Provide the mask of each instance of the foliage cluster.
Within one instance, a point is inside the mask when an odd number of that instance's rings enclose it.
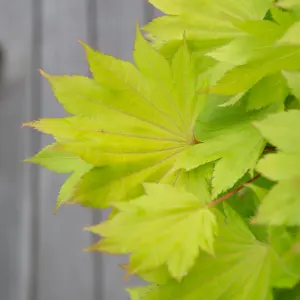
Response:
[[[102,54],[83,44],[93,78],[78,76],[53,76],[42,72],[51,84],[56,97],[69,115],[63,118],[46,118],[25,124],[53,137],[56,141],[27,161],[39,164],[57,173],[70,173],[59,194],[56,208],[66,203],[101,209],[112,208],[109,219],[88,229],[102,238],[89,249],[114,254],[130,254],[129,262],[124,268],[128,275],[135,274],[150,283],[146,286],[127,289],[133,300],[268,300],[299,300],[300,263],[300,0],[210,0],[149,0],[152,5],[166,13],[143,28],[146,38],[138,27],[133,55],[135,64]]]

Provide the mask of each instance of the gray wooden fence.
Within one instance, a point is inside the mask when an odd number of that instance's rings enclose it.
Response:
[[[27,129],[19,129],[22,122],[43,117],[58,117],[64,114],[61,108],[55,101],[49,86],[39,75],[38,68],[54,74],[70,73],[89,74],[83,51],[77,40],[84,41],[104,52],[130,60],[135,31],[136,20],[143,24],[153,17],[154,11],[144,0],[0,0],[0,88],[0,300],[123,300],[128,298],[122,288],[129,283],[122,283],[122,273],[118,267],[119,259],[81,251],[93,242],[93,237],[88,233],[82,231],[82,227],[99,222],[101,214],[77,207],[62,208],[55,217],[53,211],[57,194],[63,178],[38,167],[21,163],[22,159],[31,155],[52,139]]]

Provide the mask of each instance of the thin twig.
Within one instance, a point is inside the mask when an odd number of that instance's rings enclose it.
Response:
[[[212,207],[226,200],[237,193],[241,190],[248,184],[252,183],[253,182],[259,178],[261,177],[261,175],[257,175],[234,190],[219,198],[215,200],[207,205],[208,207]]]

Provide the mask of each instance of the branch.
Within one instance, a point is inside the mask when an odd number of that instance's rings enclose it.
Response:
[[[220,198],[215,200],[207,205],[208,207],[212,207],[226,200],[237,193],[241,190],[248,184],[252,183],[253,182],[259,178],[261,177],[261,175],[257,175],[251,179],[240,186],[234,190],[221,197]]]

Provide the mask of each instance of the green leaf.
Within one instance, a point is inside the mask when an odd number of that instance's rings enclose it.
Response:
[[[256,169],[261,172],[270,179],[274,181],[285,180],[294,179],[292,178],[300,177],[300,153],[296,154],[290,153],[278,153],[274,154],[270,154],[261,160],[260,161]]]
[[[283,11],[283,10],[276,7],[272,7],[270,10],[272,15],[273,20],[280,25],[287,29],[291,26],[296,22],[296,18],[289,12]]]
[[[104,111],[102,100],[106,99],[111,99],[114,95],[108,90],[103,88],[98,84],[94,81],[86,77],[80,76],[69,76],[65,75],[61,76],[53,76],[46,73],[42,71],[41,74],[48,80],[52,87],[55,96],[58,101],[62,104],[64,108],[68,113],[73,114],[80,116],[93,116],[98,115]],[[104,113],[109,115],[109,109]]]
[[[145,286],[147,287],[145,287],[127,288],[126,290],[130,296],[130,300],[139,300],[143,299],[146,294],[151,290],[151,287]]]
[[[178,182],[188,183],[185,170],[174,172],[173,166],[179,154],[195,144],[194,133],[195,122],[206,101],[206,96],[197,94],[198,77],[194,67],[194,60],[185,42],[178,51],[170,63],[148,43],[137,29],[137,36],[134,57],[139,70],[130,63],[122,61],[95,51],[85,45],[89,63],[94,79],[90,79],[83,77],[69,77],[47,76],[53,87],[59,102],[63,103],[75,116],[58,119],[44,119],[26,124],[45,133],[53,135],[59,143],[62,150],[72,153],[95,167],[85,174],[76,188],[71,202],[93,207],[106,207],[112,202],[124,200],[142,193],[141,182],[161,182],[174,184]],[[88,107],[83,107],[85,100]]]
[[[300,26],[300,22],[297,22],[291,26],[287,31],[285,34],[278,42],[279,45],[300,45],[300,39],[299,34]]]
[[[216,256],[201,255],[192,271],[185,278],[183,282],[179,283],[174,282],[158,287],[154,287],[141,299],[146,300],[162,299],[169,300],[175,299],[188,300],[201,299],[204,294],[207,300],[217,300],[221,299],[228,300],[252,299],[265,300],[273,299],[270,292],[272,281],[272,271],[277,268],[278,260],[278,255],[269,245],[262,243],[256,239],[245,225],[241,219],[226,206],[226,210],[228,216],[220,226],[220,231],[219,236],[216,241]]]
[[[241,2],[237,2],[233,0],[220,0],[214,1],[196,0],[191,0],[187,1],[181,0],[172,1],[168,0],[152,0],[149,2],[170,16],[158,17],[143,28],[152,38],[155,38],[155,44],[161,48],[164,44],[168,45],[173,44],[178,40],[182,40],[184,35],[187,41],[192,43],[196,52],[201,53],[209,52],[219,46],[223,46],[237,37],[248,35],[236,26],[236,22],[248,20],[259,20],[263,19],[273,0],[268,0],[252,1],[248,0]]]
[[[283,74],[287,81],[288,85],[291,90],[292,94],[299,100],[300,100],[300,72],[283,72]]]
[[[267,194],[258,210],[255,222],[259,223],[277,225],[300,225],[300,218],[298,212],[300,208],[300,170],[300,135],[298,130],[293,130],[293,128],[300,128],[300,111],[293,110],[272,115],[262,121],[257,123],[256,126],[269,141],[282,151],[275,154],[269,154],[258,163],[257,170],[269,179],[279,181],[272,190]]]
[[[31,158],[24,160],[27,162],[31,162],[42,166],[54,172],[59,173],[69,173],[73,172],[76,167],[82,165],[82,160],[72,153],[65,151],[61,150],[60,145],[56,144],[51,145],[47,146],[34,156]]]
[[[284,180],[279,182],[267,195],[263,200],[262,205],[259,207],[258,212],[254,220],[255,223],[276,225],[280,225],[284,224],[292,226],[295,225],[300,225],[300,218],[299,214],[300,204],[300,193],[299,178],[298,181],[292,180]]]
[[[147,195],[123,204],[115,204],[120,212],[111,220],[89,229],[93,232],[100,234],[104,237],[99,243],[92,247],[92,249],[111,253],[127,253],[132,252],[130,267],[132,273],[150,270],[166,264],[171,275],[176,279],[180,279],[189,271],[198,255],[200,249],[213,254],[213,245],[217,227],[216,218],[213,213],[202,205],[200,200],[192,194],[188,193],[183,190],[177,189],[168,185],[158,184],[147,184],[145,187]]]
[[[70,202],[72,202],[72,197],[74,194],[75,189],[77,184],[79,183],[81,179],[92,167],[91,165],[87,164],[82,161],[82,165],[79,166],[75,169],[74,167],[74,171],[64,183],[61,187],[58,197],[55,209],[55,213],[57,211],[59,207],[65,203]]]
[[[269,142],[277,147],[282,151],[290,153],[300,153],[300,136],[298,130],[290,130],[293,128],[300,128],[300,111],[296,110],[291,110],[287,112],[282,112],[275,114],[270,115],[262,121],[255,123],[256,127],[259,129]]]
[[[283,109],[283,102],[279,105],[278,103],[262,109],[249,112],[247,100],[248,94],[242,95],[244,94],[236,96],[236,105],[229,105],[234,96],[231,100],[228,96],[210,95],[208,96],[206,105],[203,110],[199,115],[195,128],[195,138],[199,141],[204,141],[218,136],[224,134],[232,132],[239,129],[239,128],[252,122],[263,118],[267,115]]]
[[[280,300],[284,299],[293,300],[300,300],[300,284],[298,284],[295,288],[291,289],[279,289],[274,292],[275,300]]]
[[[254,85],[265,76],[284,70],[289,71],[297,71],[300,67],[300,46],[279,46],[277,47],[271,47],[266,49],[263,55],[258,59],[245,65],[235,67],[235,68],[227,72],[224,76],[215,86],[211,88],[210,92],[219,94],[232,95],[246,91]]]
[[[300,1],[298,0],[279,0],[276,4],[276,5],[285,9],[289,9],[298,8],[296,7],[300,6]]]
[[[53,172],[66,174],[67,173],[72,173],[69,177],[61,187],[57,201],[55,211],[56,212],[61,205],[71,200],[76,185],[80,180],[83,175],[89,171],[93,167],[89,164],[88,164],[74,154],[66,151],[61,150],[61,146],[56,143],[46,147],[33,157],[24,161],[36,163],[39,164]]]
[[[249,170],[254,169],[257,161],[264,148],[265,142],[264,140],[256,129],[249,125],[244,125],[233,131],[205,141],[202,143],[195,146],[181,154],[175,165],[178,168],[185,168],[187,171],[209,162],[217,161],[214,169],[212,186],[213,184],[213,198],[232,187],[238,179],[239,179]]]
[[[279,102],[283,103],[285,99],[288,95],[288,91],[284,77],[280,73],[276,73],[267,76],[260,80],[249,92],[247,96],[247,105],[249,110],[259,109],[266,106],[270,105],[274,103],[279,103]]]
[[[245,64],[258,59],[262,57],[264,53],[266,48],[272,47],[275,41],[283,35],[284,31],[282,27],[275,23],[270,21],[262,20],[243,21],[237,22],[234,24],[248,35],[242,36],[237,38],[225,45],[206,54],[207,55],[212,57],[221,62],[231,63],[237,66]]]
[[[262,0],[260,1],[256,0],[252,1],[248,0],[238,3],[233,0],[217,0],[213,2],[209,2],[204,0],[174,0],[176,1],[168,0],[149,0],[150,3],[160,10],[171,15],[176,15],[187,12],[193,13],[200,10],[200,7],[204,11],[211,11],[223,16],[223,18],[236,19],[262,19],[273,2],[270,0]]]

